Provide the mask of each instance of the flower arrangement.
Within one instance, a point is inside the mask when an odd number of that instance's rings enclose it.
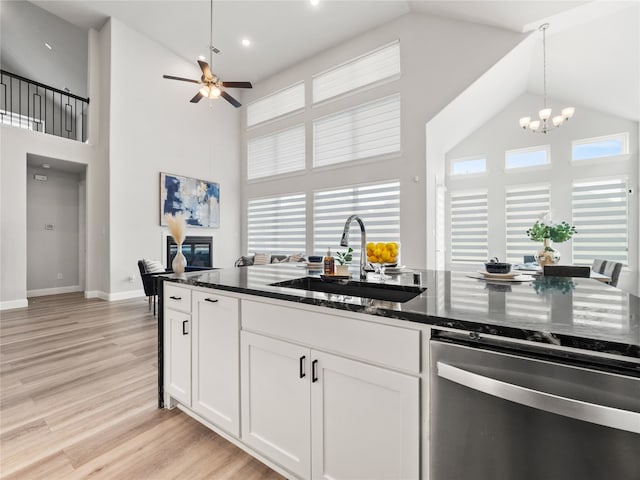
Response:
[[[336,258],[337,262],[341,265],[349,264],[352,260],[352,255],[353,249],[350,246],[346,252],[337,252],[336,254]]]
[[[184,242],[185,238],[186,222],[182,215],[178,215],[178,216],[166,214],[165,217],[167,224],[169,232],[174,239],[176,244],[180,245]]]
[[[573,235],[578,233],[576,230],[575,226],[571,225],[564,221],[555,225],[552,224],[548,225],[540,221],[536,221],[534,225],[529,229],[526,232],[532,241],[544,241],[545,239],[549,239],[557,243],[561,243],[571,239]]]

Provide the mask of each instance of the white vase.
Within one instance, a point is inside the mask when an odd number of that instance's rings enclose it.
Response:
[[[172,261],[172,269],[174,273],[180,274],[185,272],[186,267],[187,263],[186,258],[182,252],[182,244],[177,244],[177,252],[175,256]]]
[[[344,264],[346,265],[336,265],[335,268],[335,275],[344,276],[348,276],[349,274],[349,265]]]
[[[535,254],[535,258],[537,263],[541,266],[549,265],[553,265],[557,264],[560,260],[560,255],[559,251],[553,248],[552,244],[551,239],[545,238],[542,250],[541,250]]]

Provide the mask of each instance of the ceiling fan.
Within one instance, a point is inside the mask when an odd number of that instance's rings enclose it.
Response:
[[[213,22],[213,7],[212,9],[213,0],[210,1],[211,22],[209,50],[210,50],[210,63],[199,60],[198,61],[202,74],[200,80],[189,79],[185,78],[168,75],[163,75],[163,78],[188,82],[203,85],[196,94],[190,101],[192,103],[197,103],[203,98],[215,99],[219,97],[223,98],[237,108],[241,106],[240,102],[226,92],[223,88],[252,88],[251,82],[224,82],[211,72],[210,65],[212,65],[212,57],[213,53],[221,53],[216,47],[214,47],[212,42]]]

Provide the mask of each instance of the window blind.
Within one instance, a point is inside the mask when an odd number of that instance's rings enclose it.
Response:
[[[346,249],[339,246],[346,219],[353,214],[358,214],[365,224],[368,242],[400,242],[400,182],[396,180],[391,182],[369,185],[350,186],[338,189],[314,192],[313,219],[314,230],[313,239],[313,252],[318,255],[324,255],[330,246],[334,254],[336,249],[342,250]],[[356,265],[359,261],[360,247],[360,229],[355,221],[350,228],[349,243],[356,251],[352,263]]]
[[[544,213],[550,211],[550,190],[548,185],[530,186],[508,187],[505,192],[506,257],[508,262],[515,263],[522,263],[524,255],[532,255],[539,249],[539,245],[529,239],[526,232]]]
[[[400,45],[398,40],[390,44],[382,47],[345,63],[332,69],[314,76],[312,81],[313,97],[313,104],[356,89],[397,76],[401,73],[400,52]]]
[[[256,253],[287,254],[306,253],[306,198],[304,193],[297,193],[283,196],[255,199],[249,199],[247,210],[247,249],[250,254]]]
[[[304,81],[296,84],[253,102],[247,106],[247,126],[249,127],[297,110],[305,108],[305,98]]]
[[[486,262],[488,255],[488,196],[486,190],[471,192],[452,192],[450,198],[450,221],[451,263]]]
[[[314,150],[314,167],[323,166],[392,153],[400,152],[400,95],[394,95],[315,120],[313,124]]]
[[[573,238],[573,263],[590,266],[595,258],[616,261],[628,265],[628,210],[627,183],[626,176],[614,179],[574,181],[572,187],[572,220],[578,233]]]
[[[250,139],[247,145],[247,175],[249,180],[264,177],[305,169],[305,130],[303,124],[289,129]]]

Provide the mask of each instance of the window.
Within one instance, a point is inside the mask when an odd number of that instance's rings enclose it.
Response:
[[[487,190],[472,192],[451,192],[450,202],[451,262],[485,262],[488,257],[488,201]]]
[[[482,173],[486,172],[486,158],[482,157],[475,157],[473,158],[458,159],[450,161],[450,175],[465,175]]]
[[[549,185],[543,186],[533,186],[507,187],[505,195],[506,256],[507,262],[516,263],[522,263],[524,255],[531,255],[539,248],[525,233],[544,213],[550,211],[550,192]]]
[[[620,155],[629,153],[629,143],[628,132],[617,134],[572,141],[572,160],[576,161]]]
[[[617,261],[624,264],[628,264],[628,207],[626,178],[620,178],[603,180],[601,179],[574,181],[572,191],[572,220],[578,233],[573,237],[573,263],[590,266],[595,258]]]
[[[550,147],[547,145],[528,148],[505,151],[505,165],[506,169],[512,169],[541,166],[550,164]]]
[[[315,75],[313,79],[313,104],[356,89],[391,78],[399,76],[401,70],[400,59],[400,49],[399,40],[391,44],[366,54],[325,72]]]
[[[357,107],[315,120],[313,125],[314,141],[314,167],[323,166],[387,154],[400,152],[400,95],[394,95],[385,98],[361,105]]]
[[[353,214],[359,215],[365,224],[368,242],[400,242],[400,182],[396,180],[380,184],[351,186],[332,190],[314,192],[313,223],[314,227],[313,250],[315,254],[324,255],[329,247],[333,249],[339,247],[346,219]],[[354,222],[350,228],[349,244],[356,250],[353,260],[354,265],[359,263],[360,227]]]
[[[292,86],[251,103],[247,107],[247,126],[249,127],[297,110],[304,108],[305,104],[305,94],[304,83],[300,82]]]
[[[247,248],[249,253],[293,254],[298,253],[304,253],[306,249],[306,201],[305,194],[299,193],[277,197],[254,199],[249,199],[247,211]]]
[[[305,169],[305,134],[304,125],[300,125],[293,128],[284,130],[260,137],[249,139],[247,149],[247,159],[248,163],[247,172],[248,180]]]

